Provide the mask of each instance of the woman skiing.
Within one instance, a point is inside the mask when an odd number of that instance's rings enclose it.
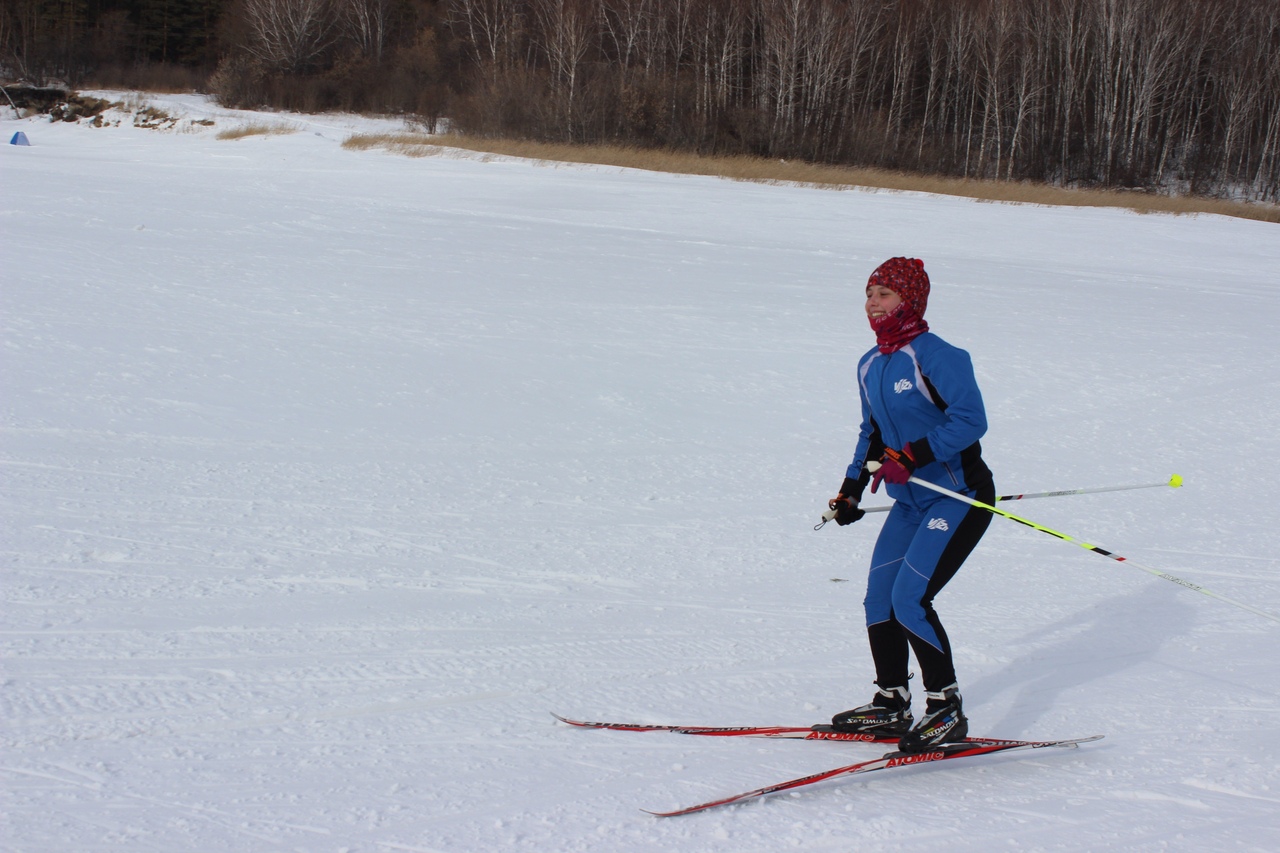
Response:
[[[836,715],[831,722],[838,731],[900,735],[899,750],[919,753],[941,743],[962,740],[968,732],[948,637],[933,606],[933,599],[958,570],[991,523],[990,513],[909,482],[913,476],[993,505],[996,500],[992,474],[982,459],[979,440],[986,430],[985,411],[969,355],[930,332],[924,318],[931,283],[921,260],[897,257],[884,262],[871,274],[866,289],[866,312],[878,344],[858,360],[858,377],[862,421],[856,448],[838,496],[829,501],[839,525],[852,524],[865,514],[857,507],[868,481],[874,494],[883,481],[894,502],[874,547],[864,604],[868,634],[879,690],[870,703]],[[914,726],[908,682],[909,650],[918,662],[927,699],[923,717]],[[881,463],[873,475],[867,463]]]

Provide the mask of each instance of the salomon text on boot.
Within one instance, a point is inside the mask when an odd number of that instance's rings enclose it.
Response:
[[[881,687],[870,703],[835,715],[832,719],[832,728],[839,732],[883,735],[891,737],[905,735],[911,728],[913,718],[910,708],[911,697],[906,687]]]
[[[962,741],[968,736],[968,721],[962,710],[962,699],[957,686],[954,684],[937,693],[926,693],[927,701],[925,714],[916,725],[903,735],[899,743],[899,751],[907,753],[921,753],[943,744]]]

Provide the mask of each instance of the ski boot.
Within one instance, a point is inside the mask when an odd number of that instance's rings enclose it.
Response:
[[[926,752],[942,744],[964,741],[968,734],[968,721],[962,711],[962,698],[955,683],[939,692],[928,692],[925,714],[916,725],[904,734],[899,743],[899,751],[906,753],[919,753]]]
[[[832,718],[832,727],[836,732],[853,733],[882,734],[888,736],[904,736],[910,731],[913,719],[910,707],[910,693],[906,687],[881,687],[871,702],[865,705],[839,713]]]

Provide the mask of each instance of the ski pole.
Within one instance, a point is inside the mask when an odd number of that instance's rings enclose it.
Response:
[[[1246,603],[1219,594],[1200,586],[1157,569],[1140,564],[1095,545],[1086,543],[1071,536],[1049,528],[1001,509],[981,502],[911,475],[910,482],[971,505],[1002,516],[1062,540],[1076,545],[1116,561],[1124,563],[1181,586],[1246,610],[1276,622],[1280,623],[1280,617]],[[874,472],[880,467],[880,462],[867,462],[867,469]]]
[[[1153,483],[1052,491],[1006,495],[997,497],[996,502],[1002,502],[1038,498],[1100,493],[1148,488],[1169,487],[1177,488],[1183,486],[1183,478],[1175,473],[1168,481]],[[892,504],[862,508],[865,513],[886,512],[892,508]],[[827,510],[822,515],[823,523],[834,519],[836,510]],[[819,529],[823,524],[819,524],[815,529]]]
[[[1182,477],[1174,473],[1168,481],[1156,483],[1139,484],[1042,492],[1000,496],[996,498],[997,502],[1001,502],[1035,498],[1088,494],[1161,487],[1165,486],[1175,488],[1181,487],[1183,483]]]

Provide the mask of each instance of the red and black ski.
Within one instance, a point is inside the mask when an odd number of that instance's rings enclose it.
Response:
[[[1103,734],[1089,737],[1040,741],[981,738],[968,738],[960,742],[944,745],[923,753],[891,752],[879,758],[860,762],[673,811],[645,811],[660,817],[673,817],[749,800],[845,776],[934,762],[1020,750],[1050,748],[1074,748],[1079,744],[1100,740]],[[755,737],[875,743],[897,743],[899,736],[839,732],[826,725],[803,727],[773,726],[738,726],[724,727],[640,724],[580,721],[553,714],[561,722],[577,727],[618,731],[645,732],[657,731],[681,734],[720,737]]]
[[[836,778],[875,771],[1018,750],[1050,748],[1074,748],[1079,744],[1102,739],[1102,734],[1090,737],[1044,741],[984,741],[972,739],[962,743],[950,744],[926,752],[913,754],[893,752],[877,759],[868,760],[691,806],[669,811],[645,811],[658,817],[671,817],[690,814],[725,805],[738,803],[783,791],[791,790]]]
[[[591,722],[576,720],[553,714],[556,719],[571,726],[619,731],[642,732],[658,731],[692,735],[728,737],[755,737],[862,742],[867,743],[897,743],[900,736],[890,736],[860,733],[847,733],[834,731],[830,726],[820,725],[806,727],[758,726],[715,727],[701,726],[632,724],[612,722]]]
[[[552,713],[557,720],[575,727],[632,732],[666,732],[680,734],[719,737],[749,737],[852,742],[882,744],[898,744],[901,735],[839,732],[828,725],[816,725],[804,727],[774,726],[738,726],[720,727],[677,725],[639,724],[612,722],[591,722],[572,719]],[[1024,741],[984,738],[969,738],[959,743],[993,744],[998,743],[1020,744]]]

